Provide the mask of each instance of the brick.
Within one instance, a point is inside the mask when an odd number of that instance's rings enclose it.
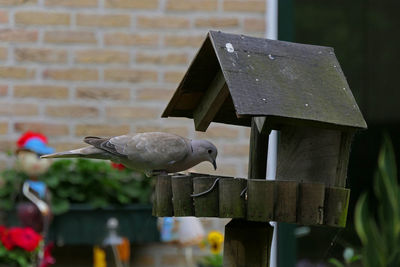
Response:
[[[55,7],[53,6],[72,7],[82,7],[97,7],[98,3],[97,0],[45,0],[45,5],[48,6]]]
[[[38,31],[36,30],[13,29],[12,29],[0,29],[0,41],[3,42],[24,42],[22,43],[31,42],[36,42],[38,39]]]
[[[130,127],[128,124],[117,125],[103,124],[78,124],[75,128],[75,135],[78,136],[115,136],[129,133]]]
[[[26,48],[16,48],[14,52],[15,59],[20,62],[26,62],[49,63],[66,63],[67,61],[67,57],[68,55],[66,50],[55,49],[39,48],[28,48],[24,47]]]
[[[189,135],[189,131],[187,127],[181,126],[167,126],[169,127],[161,126],[154,126],[144,125],[142,126],[136,126],[135,128],[135,132],[139,133],[148,132],[164,132],[176,134],[184,137]]]
[[[93,107],[78,105],[47,105],[45,111],[46,115],[53,117],[70,117],[74,118],[85,117],[95,117],[99,115],[99,111],[97,108]]]
[[[38,115],[38,106],[37,104],[19,103],[2,103],[0,106],[0,115],[3,116],[33,116]]]
[[[115,32],[111,33],[105,33],[104,36],[104,43],[107,45],[113,45],[134,46],[147,46],[145,47],[153,46],[157,46],[159,42],[159,36],[155,34],[131,34],[119,32]]]
[[[67,99],[69,95],[68,87],[63,86],[49,85],[15,85],[13,90],[14,96],[14,97],[19,98],[32,98],[53,99]]]
[[[4,10],[0,10],[0,22],[1,24],[8,23],[9,15],[8,16],[8,11]]]
[[[112,106],[110,107],[106,107],[106,117],[112,119],[149,119],[158,118],[160,115],[160,111],[158,108],[142,107],[117,106]]]
[[[75,55],[75,61],[78,63],[87,63],[91,64],[96,63],[94,64],[101,63],[99,64],[108,63],[122,63],[127,64],[130,60],[130,56],[129,52],[120,51],[116,50],[96,49],[87,49],[85,50],[81,50],[76,52]]]
[[[218,7],[218,3],[217,0],[168,0],[166,4],[166,10],[171,11],[191,11],[189,12],[198,11],[216,11]]]
[[[98,100],[102,99],[123,100],[128,101],[130,98],[130,89],[128,88],[112,88],[90,87],[79,87],[77,88],[76,89],[76,96],[77,98]]]
[[[8,85],[4,84],[0,84],[0,96],[6,96],[8,93]]]
[[[14,125],[14,130],[21,133],[29,130],[30,131],[39,132],[45,135],[50,136],[59,136],[68,135],[69,133],[69,129],[68,125],[62,124],[49,123],[41,122],[16,122]]]
[[[55,149],[55,151],[63,151],[75,149],[80,148],[87,145],[82,142],[59,142],[61,141],[53,142],[49,141],[49,146]]]
[[[5,47],[0,47],[0,60],[4,61],[5,60],[7,59],[8,55],[8,49]]]
[[[212,18],[199,18],[195,20],[195,26],[201,28],[221,28],[238,27],[239,25],[239,20],[236,18],[228,18],[214,17]]]
[[[31,5],[36,4],[38,0],[0,0],[0,6],[10,6],[27,5]]]
[[[174,83],[179,83],[182,79],[185,73],[186,72],[178,71],[166,71],[164,75],[164,80],[165,82]]]
[[[8,133],[8,122],[0,122],[0,134],[1,134],[3,135]]]
[[[222,147],[222,151],[224,155],[229,156],[243,157],[247,157],[249,152],[249,144],[237,144],[233,145],[229,144],[231,145],[225,145]]]
[[[48,69],[43,72],[43,78],[46,79],[58,80],[75,81],[93,81],[98,80],[99,76],[98,71],[94,69],[93,69],[71,68],[73,69]]]
[[[44,42],[50,43],[67,44],[76,44],[80,43],[85,44],[93,44],[97,42],[96,37],[94,32],[86,31],[79,31],[67,30],[61,31],[49,31],[45,32],[44,37]]]
[[[239,137],[239,129],[237,128],[226,126],[218,126],[212,125],[208,128],[206,133],[200,132],[196,132],[196,136],[199,138],[205,139],[210,138],[218,138],[231,139],[235,139]]]
[[[0,66],[0,78],[7,79],[32,79],[35,75],[35,71],[32,69],[30,69],[22,67],[15,67],[9,66],[11,67],[4,66]]]
[[[16,148],[16,141],[12,140],[1,140],[0,143],[0,151],[12,154],[13,153],[15,152]]]
[[[157,88],[142,88],[136,90],[136,98],[141,101],[146,100],[161,100],[168,101],[172,96],[175,90],[171,89]]]
[[[227,11],[246,12],[250,12],[265,13],[265,1],[263,0],[224,0],[223,7],[224,10]]]
[[[104,15],[100,14],[78,14],[77,17],[77,22],[76,22],[78,26],[99,27],[129,27],[130,25],[130,15],[122,14],[118,14],[112,15],[108,14]]]
[[[137,27],[145,29],[180,29],[189,28],[190,24],[190,22],[188,18],[172,16],[157,16],[151,15],[153,16],[139,16],[137,19]]]
[[[266,23],[264,18],[246,18],[244,21],[244,30],[247,32],[265,32],[266,28]]]
[[[157,71],[144,70],[128,69],[124,68],[126,69],[106,69],[104,72],[104,78],[106,81],[127,82],[138,82],[153,81],[157,81],[158,77],[158,75]]]
[[[162,255],[161,261],[161,265],[164,266],[185,266],[186,262],[184,258],[185,257],[182,257],[177,254],[164,254],[166,255]]]
[[[136,62],[139,63],[162,64],[160,65],[178,65],[187,64],[188,60],[188,56],[185,54],[180,53],[158,54],[147,52],[138,52],[136,55]]]
[[[214,175],[218,175],[231,176],[235,177],[238,175],[237,166],[236,164],[226,163],[222,163],[217,159],[217,170],[214,170],[213,166],[208,162],[203,162],[190,169],[189,171],[193,172],[202,173],[206,173]]]
[[[158,0],[106,0],[105,5],[108,8],[120,8],[124,9],[128,8],[137,9],[156,9],[158,6]]]
[[[20,11],[15,13],[14,17],[15,21],[16,24],[25,25],[69,25],[70,23],[70,15],[67,13],[44,12],[36,11]]]
[[[193,36],[187,35],[168,35],[164,37],[164,43],[166,46],[177,47],[190,47],[199,48],[207,36],[203,35],[197,35]]]

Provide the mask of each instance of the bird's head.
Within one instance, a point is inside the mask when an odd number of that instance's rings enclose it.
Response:
[[[206,140],[193,140],[192,142],[192,146],[193,152],[197,154],[201,159],[203,161],[209,161],[213,166],[216,171],[217,167],[216,160],[218,152],[217,149],[214,144]]]

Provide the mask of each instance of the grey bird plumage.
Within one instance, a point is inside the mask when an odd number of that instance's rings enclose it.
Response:
[[[210,161],[216,170],[217,148],[210,142],[206,140],[191,140],[174,134],[159,132],[149,132],[147,133],[140,133],[132,135],[124,135],[108,138],[89,136],[84,138],[84,142],[90,145],[88,146],[73,150],[50,154],[41,156],[44,158],[75,158],[77,157],[110,160],[117,163],[121,163],[129,168],[149,174],[155,171],[162,171],[170,173],[182,171],[186,170],[204,161]]]

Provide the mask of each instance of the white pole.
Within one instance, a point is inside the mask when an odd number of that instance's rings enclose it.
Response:
[[[278,39],[278,0],[266,0],[266,38],[276,40]],[[275,180],[276,176],[277,156],[278,131],[272,130],[269,136],[268,150],[267,171],[266,176],[267,180]],[[277,267],[277,225],[278,224],[274,223],[274,229],[272,242],[271,247],[270,263],[270,267]]]

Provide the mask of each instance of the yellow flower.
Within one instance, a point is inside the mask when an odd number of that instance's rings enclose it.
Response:
[[[208,234],[207,238],[208,242],[210,245],[211,249],[210,249],[213,254],[219,254],[222,249],[222,244],[224,239],[222,234],[220,232],[216,231],[212,231]]]
[[[94,260],[94,267],[106,267],[106,258],[105,251],[98,246],[94,246],[93,250]]]

